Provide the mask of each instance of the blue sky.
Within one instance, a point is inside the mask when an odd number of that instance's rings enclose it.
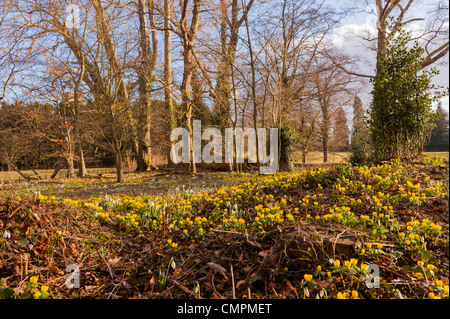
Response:
[[[372,4],[376,1],[359,1],[356,6],[358,7],[358,12],[350,15],[343,19],[339,27],[335,28],[332,33],[332,40],[335,46],[344,52],[352,56],[357,57],[360,62],[358,66],[360,72],[366,74],[374,74],[376,55],[374,51],[370,49],[370,45],[375,46],[375,41],[371,42],[364,40],[363,37],[372,37],[376,36],[376,23],[377,19],[375,6]],[[434,84],[449,87],[449,60],[448,55],[433,66],[439,70],[440,74],[434,78]],[[409,16],[405,20],[410,18],[423,17],[423,12],[428,12],[440,1],[433,0],[421,1],[419,0],[415,7],[408,12]],[[367,80],[363,80],[364,84],[361,86],[362,90],[359,96],[363,99],[366,109],[370,101],[370,86]],[[416,30],[421,28],[425,22],[413,22],[407,25],[408,30]],[[330,1],[330,5],[334,6],[338,10],[349,3],[345,1]],[[448,96],[441,100],[443,108],[449,109],[449,99]]]

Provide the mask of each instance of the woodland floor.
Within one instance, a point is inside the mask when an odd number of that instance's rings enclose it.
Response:
[[[251,173],[205,173],[196,174],[167,171],[127,174],[125,183],[114,183],[112,175],[53,182],[43,181],[0,186],[0,298],[290,298],[448,298],[449,256],[449,174],[448,157],[427,157],[411,163],[395,161],[371,167],[352,167],[343,165],[330,168],[311,168],[292,173],[259,176]],[[80,288],[69,289],[66,281],[69,275],[64,271],[75,264],[80,272]],[[370,277],[369,272],[374,269],[379,270],[379,281]]]

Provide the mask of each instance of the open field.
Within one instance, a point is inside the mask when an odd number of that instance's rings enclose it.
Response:
[[[329,163],[346,163],[350,155],[350,152],[330,152],[328,156],[329,158]],[[16,181],[21,180],[25,180],[17,172],[13,171],[8,172],[6,171],[0,171],[0,182],[7,182],[11,180]],[[87,170],[89,175],[96,176],[100,174],[104,176],[115,174],[115,168],[88,168]],[[307,156],[306,164],[319,164],[323,163],[323,152],[310,152]],[[42,179],[48,179],[52,174],[54,170],[40,170],[36,170],[36,171]],[[427,156],[439,156],[444,157],[450,154],[447,152],[425,152],[424,155]],[[67,169],[61,169],[55,179],[65,179],[67,175]],[[301,154],[297,153],[294,153],[294,159],[297,163],[301,163]],[[37,177],[32,170],[24,170],[23,173],[30,176]]]
[[[52,174],[54,170],[52,169],[44,170],[46,169],[38,169],[34,171],[32,170],[26,170],[20,171],[28,176],[35,177],[33,178],[38,178],[38,175],[43,179],[49,179]],[[0,184],[2,179],[5,183],[10,180],[24,180],[24,178],[20,176],[20,174],[15,171],[0,171]],[[98,176],[98,174],[102,174],[102,175],[110,173],[115,173],[115,168],[87,168],[88,174],[95,176]],[[56,176],[55,179],[65,179],[67,175],[67,169],[61,169]],[[36,172],[39,174],[37,175],[34,173]]]
[[[261,176],[256,174],[150,172],[142,174],[127,174],[125,183],[115,183],[113,176],[57,181],[40,181],[0,186],[0,298],[167,298],[363,298],[448,298],[449,254],[449,181],[448,158],[427,156],[421,161],[413,163],[394,161],[388,164],[371,167],[338,166],[334,168],[301,170],[297,172]],[[69,289],[65,269],[74,265],[81,270],[79,288]],[[379,271],[379,281],[369,277],[369,271]]]
[[[331,163],[346,163],[350,156],[350,152],[328,152],[328,161]],[[307,154],[306,160],[306,164],[318,164],[323,163],[323,152],[311,152]],[[449,152],[425,152],[424,155],[427,156],[440,156],[444,157],[449,155]],[[293,156],[295,162],[301,163],[301,152],[295,152]]]

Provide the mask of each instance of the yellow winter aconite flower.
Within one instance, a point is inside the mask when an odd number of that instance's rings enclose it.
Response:
[[[444,294],[448,295],[449,293],[449,285],[444,285]]]
[[[352,298],[355,299],[358,297],[358,292],[354,290],[352,292]]]
[[[344,265],[346,268],[350,268],[351,266],[351,262],[346,260],[345,262],[344,260]]]
[[[377,247],[380,251],[383,247],[383,245],[382,244],[378,244]]]
[[[440,287],[444,285],[443,284],[442,280],[438,280],[435,282],[436,286]]]
[[[30,279],[30,283],[36,283],[38,280],[39,276],[37,274],[36,276],[32,276]]]
[[[417,264],[419,267],[423,267],[424,266],[424,262],[422,261],[418,261]]]
[[[338,292],[337,297],[337,299],[347,299],[347,293],[344,293]]]
[[[41,296],[41,292],[40,291],[36,291],[33,295],[35,299],[37,299]]]
[[[413,275],[419,279],[423,279],[424,277],[424,275],[422,273],[418,272],[417,272]]]
[[[340,265],[340,261],[339,260],[335,260],[333,263],[333,264],[335,267],[339,267]]]
[[[327,277],[330,278],[331,278],[331,272],[328,271],[327,273]]]
[[[178,244],[174,242],[171,244],[172,248],[177,248],[178,246]]]
[[[312,280],[313,276],[314,275],[309,274],[305,274],[304,277],[305,281],[309,282],[310,281]]]
[[[362,263],[360,267],[362,271],[366,271],[368,269],[368,265],[363,263]]]
[[[427,264],[427,269],[429,270],[433,270],[434,269],[434,265],[430,264]]]
[[[45,293],[46,292],[48,291],[48,286],[44,285],[41,287],[41,291]]]
[[[317,267],[317,271],[320,271],[318,272],[322,271],[322,269],[320,265],[318,266]]]

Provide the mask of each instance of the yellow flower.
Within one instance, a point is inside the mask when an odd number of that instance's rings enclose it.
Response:
[[[350,261],[352,265],[356,266],[358,262],[358,260],[354,258],[351,258]]]
[[[174,242],[171,244],[172,248],[177,248],[178,246],[178,244]]]
[[[318,272],[322,271],[322,269],[320,265],[318,266],[317,267],[317,271],[320,271]]]
[[[346,296],[344,292],[344,294],[340,292],[337,294],[337,299],[346,299]]]
[[[37,299],[41,296],[41,292],[40,291],[36,291],[34,294],[34,298]]]
[[[44,285],[41,287],[41,291],[45,293],[46,292],[48,291],[48,286]]]
[[[366,271],[368,269],[368,265],[367,264],[363,264],[363,262],[360,267],[362,271]]]
[[[328,271],[327,273],[327,277],[330,278],[331,278],[331,272]]]
[[[449,293],[449,285],[444,285],[444,294],[448,295]]]
[[[405,233],[401,232],[400,231],[399,235],[402,239],[403,238],[405,237]]]
[[[408,246],[411,242],[410,240],[406,240],[405,242]]]
[[[313,276],[314,275],[309,274],[305,274],[304,277],[304,279],[308,282],[312,280]]]
[[[378,244],[377,247],[380,251],[381,250],[383,246],[382,244]]]
[[[351,262],[346,260],[345,262],[344,260],[344,265],[346,268],[350,268],[351,266]]]
[[[419,267],[423,267],[424,266],[424,262],[422,261],[418,261],[417,264]]]
[[[431,291],[428,295],[430,299],[434,299],[435,297],[434,293],[432,292]]]
[[[427,264],[427,269],[429,270],[433,270],[434,268],[435,267],[431,264]]]
[[[366,246],[368,249],[372,248],[372,245],[369,243],[367,243]]]
[[[358,297],[358,292],[354,290],[352,292],[352,298],[355,299]]]
[[[30,279],[30,283],[36,283],[38,280],[39,276],[37,274],[36,276],[32,276]]]
[[[435,282],[436,286],[440,287],[444,285],[443,284],[442,280],[438,280]]]
[[[170,246],[172,244],[172,240],[170,239],[168,239],[167,242]]]
[[[422,273],[418,272],[413,275],[419,279],[423,279],[424,277]]]
[[[339,267],[340,265],[340,261],[339,260],[335,260],[333,264],[334,264],[335,267]]]

